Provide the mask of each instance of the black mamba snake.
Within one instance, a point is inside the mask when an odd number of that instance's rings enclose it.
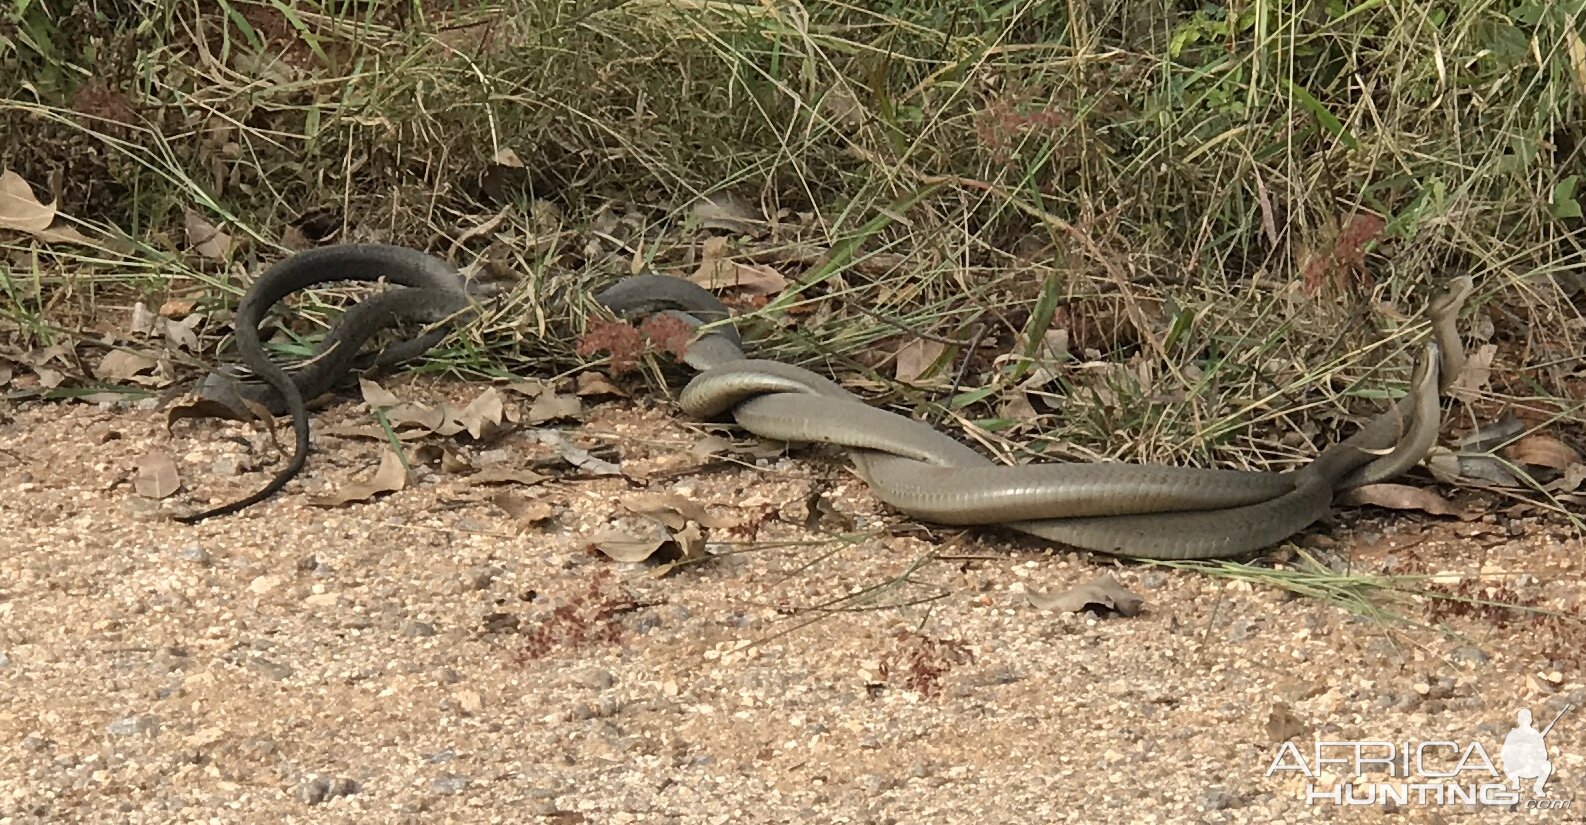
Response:
[[[684,360],[700,372],[681,393],[681,407],[692,416],[708,419],[728,413],[744,428],[759,436],[793,442],[821,442],[847,447],[858,471],[883,501],[910,515],[946,524],[997,524],[1066,544],[1130,557],[1171,559],[1246,555],[1295,534],[1326,514],[1335,492],[1397,475],[1420,461],[1437,438],[1440,385],[1453,379],[1463,353],[1453,324],[1472,283],[1462,277],[1429,310],[1435,334],[1417,363],[1409,394],[1343,442],[1329,447],[1304,467],[1283,474],[1116,463],[1002,466],[921,422],[874,408],[822,376],[792,365],[746,358],[730,325],[714,324],[689,347]],[[242,396],[293,417],[296,447],[292,460],[266,488],[246,499],[181,519],[190,522],[239,510],[274,493],[301,468],[308,446],[308,422],[302,399],[326,390],[351,367],[361,342],[398,319],[435,323],[469,313],[471,305],[455,268],[422,252],[382,245],[343,245],[293,255],[261,275],[238,306],[237,337],[243,360],[265,384],[245,384],[216,372],[206,378],[199,394],[222,401]],[[274,302],[299,288],[336,280],[372,280],[382,277],[403,286],[351,308],[319,347],[324,355],[290,376],[268,360],[258,342],[257,325]],[[692,325],[726,319],[729,314],[713,294],[684,280],[643,274],[619,282],[596,299],[621,317],[671,311]],[[385,367],[423,353],[445,330],[385,349],[375,363]]]

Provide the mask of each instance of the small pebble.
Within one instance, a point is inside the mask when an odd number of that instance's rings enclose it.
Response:
[[[124,717],[114,721],[107,728],[108,733],[118,736],[129,736],[141,734],[151,737],[158,736],[160,728],[158,719],[152,715],[145,714]]]
[[[448,794],[457,794],[466,789],[472,783],[468,777],[445,773],[433,780],[432,787],[438,792]]]

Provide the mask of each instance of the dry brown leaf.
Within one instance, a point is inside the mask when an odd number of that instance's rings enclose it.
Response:
[[[499,392],[493,387],[489,387],[477,396],[456,416],[456,420],[464,427],[471,437],[477,440],[497,432],[502,425],[504,413],[504,405]]]
[[[1100,614],[1114,612],[1127,617],[1137,615],[1143,603],[1142,599],[1125,588],[1110,574],[1103,574],[1090,582],[1079,585],[1055,595],[1040,595],[1027,592],[1026,597],[1029,603],[1038,609],[1072,613],[1088,610]]]
[[[36,234],[46,231],[55,219],[57,212],[53,202],[46,204],[38,200],[27,181],[10,169],[0,173],[0,228]]]
[[[769,265],[730,262],[730,267],[714,267],[708,276],[696,281],[708,289],[738,289],[750,295],[763,296],[779,294],[788,284],[787,279]]]
[[[196,307],[196,302],[191,299],[171,299],[163,303],[158,310],[158,314],[167,319],[178,319],[190,315]]]
[[[674,530],[681,529],[686,522],[693,521],[710,528],[725,528],[737,525],[739,520],[729,517],[713,516],[701,505],[675,493],[635,493],[620,497],[619,501],[628,511],[657,520]]]
[[[446,407],[434,408],[410,402],[406,402],[385,410],[385,415],[388,422],[395,428],[417,428],[428,432],[449,435],[462,431],[462,426],[454,421],[455,410]]]
[[[556,508],[547,502],[540,500],[533,500],[514,492],[507,491],[492,496],[489,501],[515,520],[523,523],[523,527],[547,521],[557,513]]]
[[[395,451],[387,450],[383,452],[380,465],[370,478],[364,481],[351,483],[329,495],[309,498],[307,503],[323,507],[335,507],[357,502],[366,501],[380,494],[403,490],[408,484],[408,472],[401,459]]]
[[[646,520],[641,527],[630,529],[611,527],[600,530],[590,538],[590,544],[613,560],[630,563],[644,562],[654,556],[661,547],[669,542],[671,538],[664,526],[657,522]]]
[[[119,349],[107,353],[95,369],[96,378],[119,381],[128,380],[141,373],[152,371],[158,366],[158,360],[150,355]]]
[[[1586,482],[1586,464],[1572,464],[1566,469],[1560,478],[1548,486],[1549,490],[1555,493],[1571,493],[1581,489],[1583,482]]]
[[[946,345],[939,341],[922,338],[916,338],[905,343],[897,350],[895,358],[895,375],[898,380],[905,383],[916,383],[927,376],[946,350]]]
[[[240,421],[252,420],[247,410],[237,410],[226,404],[212,399],[189,396],[182,401],[168,407],[166,424],[168,433],[176,421],[186,419],[208,419],[215,418]]]
[[[363,400],[372,408],[394,408],[399,406],[404,402],[376,382],[365,378],[359,378],[359,385]]]
[[[529,424],[538,424],[559,420],[578,420],[582,414],[582,403],[578,397],[548,391],[540,395],[531,405],[527,415]]]
[[[700,458],[704,458],[721,453],[730,452],[734,445],[731,440],[720,436],[708,435],[699,439],[689,450],[690,454]]]
[[[702,245],[702,258],[699,268],[687,278],[691,281],[710,290],[739,289],[753,295],[770,295],[780,293],[788,284],[787,279],[770,266],[762,264],[748,264],[736,262],[727,257],[726,238],[709,238]]]
[[[496,154],[493,159],[494,163],[506,167],[519,169],[524,168],[524,163],[514,150],[508,147],[503,147]]]
[[[553,389],[550,382],[540,379],[529,378],[504,385],[507,390],[531,397],[537,397],[543,393]]]
[[[1417,510],[1439,516],[1453,516],[1466,521],[1477,518],[1478,514],[1470,513],[1456,506],[1431,489],[1393,483],[1376,483],[1353,488],[1338,496],[1337,503],[1347,505],[1371,505],[1396,510]]]
[[[47,243],[66,243],[99,248],[100,243],[82,233],[74,226],[59,220],[55,224],[48,228],[32,234],[38,239]]]
[[[575,394],[581,397],[602,397],[611,396],[625,398],[629,397],[628,393],[610,382],[609,378],[602,373],[594,370],[588,370],[577,375],[575,379]]]
[[[52,389],[60,387],[65,382],[67,377],[64,372],[43,366],[35,366],[33,370],[40,386],[46,389]]]
[[[467,478],[472,485],[512,484],[528,486],[535,485],[546,481],[549,477],[526,468],[516,468],[497,465],[485,468]]]
[[[148,307],[140,301],[133,304],[129,328],[133,334],[150,336],[158,332],[164,320],[154,313],[149,311]]]
[[[357,425],[333,425],[319,430],[323,435],[342,438],[384,441],[389,437],[384,428],[376,424],[359,424]],[[416,441],[426,437],[431,433],[421,429],[403,429],[392,427],[399,441],[406,442]]]
[[[175,462],[168,454],[158,450],[152,450],[143,454],[137,461],[133,485],[136,492],[145,498],[160,499],[168,497],[179,489],[181,482]]]
[[[196,327],[204,321],[204,317],[194,314],[179,320],[164,320],[162,326],[167,341],[176,348],[190,352],[199,352],[201,349],[196,331]]]
[[[1484,344],[1468,356],[1459,375],[1450,387],[1449,393],[1461,397],[1468,397],[1480,392],[1489,385],[1492,369],[1492,363],[1497,352],[1497,346],[1493,344]]]
[[[184,227],[188,245],[200,256],[214,260],[228,260],[234,245],[234,240],[230,235],[206,220],[195,211],[187,210],[184,217]]]
[[[1579,452],[1564,442],[1554,437],[1540,434],[1535,434],[1525,437],[1507,448],[1504,452],[1506,457],[1516,464],[1543,467],[1562,471],[1575,464],[1581,464],[1583,460]]]
[[[538,429],[530,432],[530,437],[556,450],[567,463],[593,475],[622,475],[622,469],[617,465],[596,457],[586,450],[574,444],[558,431],[546,429]]]
[[[655,578],[665,577],[687,565],[705,559],[707,542],[705,534],[700,525],[692,522],[673,532],[672,539],[677,548],[677,557],[662,564],[654,573]]]
[[[1015,388],[1007,391],[998,403],[997,412],[997,417],[1005,420],[1019,422],[1033,422],[1040,416],[1027,392]]]
[[[766,222],[758,212],[743,201],[729,195],[719,193],[713,195],[703,196],[690,207],[690,212],[703,228],[740,233],[755,233],[765,228]]]

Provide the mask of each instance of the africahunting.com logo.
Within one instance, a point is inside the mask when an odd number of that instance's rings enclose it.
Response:
[[[1530,709],[1521,708],[1516,715],[1517,725],[1505,736],[1496,765],[1480,741],[1437,740],[1396,742],[1380,741],[1315,741],[1309,755],[1293,742],[1283,742],[1264,774],[1270,778],[1296,773],[1306,779],[1303,795],[1306,804],[1365,807],[1444,806],[1487,806],[1537,810],[1566,810],[1573,800],[1545,793],[1554,768],[1545,739],[1573,705],[1565,705],[1543,729],[1535,728]],[[1385,777],[1385,781],[1371,781],[1367,777]]]

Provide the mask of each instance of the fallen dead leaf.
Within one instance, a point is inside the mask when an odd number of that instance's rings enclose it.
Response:
[[[780,293],[788,284],[787,279],[769,265],[740,263],[728,258],[726,238],[708,238],[702,245],[700,266],[687,279],[707,289],[715,290],[739,289],[752,295],[770,295]]]
[[[372,408],[394,408],[399,406],[404,402],[376,382],[365,378],[360,378],[359,383],[362,399]]]
[[[187,210],[184,216],[184,227],[188,245],[200,256],[213,260],[228,260],[234,245],[234,240],[230,235],[209,222],[193,210]]]
[[[575,379],[575,394],[581,397],[615,397],[628,398],[629,394],[612,383],[607,376],[600,372],[593,370],[588,370],[578,374]]]
[[[95,376],[101,379],[117,381],[124,381],[140,374],[154,370],[158,365],[158,360],[150,355],[117,348],[107,353],[95,369]]]
[[[527,486],[537,485],[545,481],[550,477],[526,468],[507,467],[498,465],[485,468],[467,478],[471,485],[513,484]]]
[[[360,424],[358,425],[335,425],[319,430],[323,435],[344,438],[383,441],[389,437],[385,430],[377,424]],[[393,430],[397,438],[403,442],[417,441],[427,437],[431,434],[428,430],[409,428],[399,428],[394,426]]]
[[[25,232],[42,241],[49,243],[68,243],[89,246],[97,246],[96,242],[85,235],[60,215],[53,201],[47,204],[38,200],[28,182],[11,170],[0,172],[0,230],[6,229]]]
[[[740,233],[754,233],[764,229],[767,223],[758,212],[743,201],[729,195],[718,193],[700,197],[690,208],[690,212],[703,228]]]
[[[334,507],[368,500],[379,494],[403,490],[408,484],[408,472],[401,459],[394,450],[385,450],[379,467],[368,480],[349,484],[329,495],[309,498],[308,502],[314,506]]]
[[[181,482],[175,462],[168,454],[158,450],[152,450],[143,454],[137,461],[133,486],[137,494],[146,498],[161,499],[168,497],[179,489]]]
[[[1507,448],[1504,452],[1506,457],[1516,464],[1543,467],[1563,471],[1572,465],[1584,462],[1579,452],[1564,442],[1554,437],[1541,434],[1535,434],[1525,437]]]
[[[704,532],[699,524],[690,522],[680,529],[673,532],[672,538],[677,548],[676,557],[663,563],[654,573],[655,578],[665,577],[687,565],[705,559],[707,542]]]
[[[415,428],[432,433],[448,436],[463,431],[464,427],[455,421],[455,411],[445,407],[433,408],[410,402],[405,402],[385,409],[386,420],[395,428]]]
[[[1431,489],[1395,483],[1377,483],[1354,488],[1346,491],[1338,497],[1337,503],[1347,505],[1372,505],[1395,510],[1416,510],[1439,516],[1453,516],[1465,521],[1476,519],[1480,514],[1470,513],[1456,506]]]
[[[533,500],[514,492],[507,491],[496,494],[489,501],[516,521],[520,522],[520,530],[548,520],[556,514],[557,508],[542,500]]]
[[[196,353],[201,349],[196,331],[196,327],[203,322],[204,317],[194,314],[178,320],[164,320],[162,326],[167,341],[176,348]]]
[[[686,523],[692,521],[709,528],[727,528],[739,524],[736,518],[713,516],[701,505],[678,494],[664,493],[636,493],[623,496],[618,501],[631,512],[657,520],[673,530],[681,529]]]
[[[622,475],[622,470],[618,465],[596,457],[586,450],[569,441],[562,433],[548,429],[536,429],[528,432],[528,436],[556,450],[565,462],[593,475]]]
[[[509,147],[502,147],[493,158],[493,162],[499,165],[514,168],[524,168],[524,163],[514,150]]]
[[[500,431],[504,418],[504,405],[499,392],[493,387],[489,387],[473,399],[455,418],[476,441]]]
[[[190,396],[185,400],[171,405],[167,411],[167,432],[171,432],[175,421],[186,419],[221,419],[241,421],[252,420],[248,410],[237,410],[224,403],[211,399]]]
[[[1469,355],[1459,375],[1450,387],[1449,393],[1458,397],[1471,397],[1483,390],[1489,385],[1492,369],[1492,363],[1497,352],[1497,346],[1493,344],[1483,344]]]
[[[545,391],[531,405],[527,415],[528,424],[539,424],[560,420],[579,420],[583,412],[581,400],[576,396],[559,394],[552,391]]]
[[[504,385],[504,389],[533,398],[553,389],[551,383],[542,379],[528,378]]]
[[[0,228],[36,234],[48,229],[57,216],[54,203],[45,204],[39,200],[26,180],[10,169],[0,173]]]
[[[895,376],[900,382],[915,383],[926,377],[945,351],[947,347],[942,342],[923,338],[916,338],[905,343],[897,350],[895,358]]]
[[[1571,493],[1581,489],[1583,483],[1586,483],[1586,464],[1573,464],[1566,468],[1561,477],[1548,486],[1549,491],[1556,493]]]
[[[162,320],[157,314],[150,312],[147,305],[140,301],[133,304],[129,327],[132,333],[140,335],[153,335],[158,331]]]
[[[163,303],[158,310],[159,315],[168,319],[178,319],[190,315],[196,307],[196,302],[191,299],[171,299]]]
[[[599,531],[590,538],[590,544],[613,560],[629,563],[638,563],[650,559],[662,546],[670,541],[671,537],[665,527],[659,522],[644,520],[642,526],[635,528],[608,527]]]
[[[1056,595],[1039,595],[1027,592],[1026,597],[1030,604],[1038,609],[1074,613],[1086,610],[1102,614],[1113,612],[1128,617],[1138,614],[1144,601],[1125,588],[1110,574],[1103,574],[1090,582],[1076,586]]]

